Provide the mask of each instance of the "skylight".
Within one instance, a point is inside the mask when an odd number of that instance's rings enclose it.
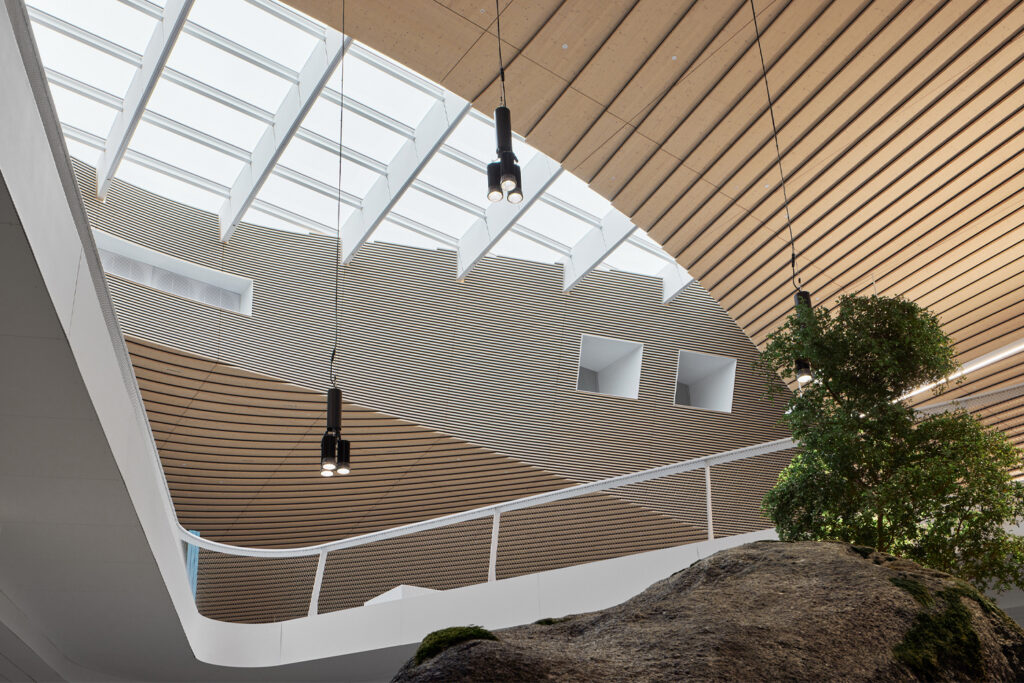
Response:
[[[453,95],[388,58],[273,0],[193,0],[177,34],[173,16],[164,17],[164,3],[147,0],[28,0],[29,11],[70,153],[93,166],[115,159],[108,175],[220,216],[222,238],[229,240],[237,220],[282,231],[334,234],[338,223],[337,176],[341,72],[345,77],[343,203],[340,214],[349,259],[362,241],[382,241],[458,251],[461,277],[484,255],[565,264],[567,288],[594,269],[627,271],[664,279],[666,301],[691,280],[672,258],[581,181],[549,161],[532,167],[548,180],[546,189],[524,181],[526,200],[517,210],[489,206],[485,196],[485,165],[494,154],[493,122]],[[137,114],[125,104],[133,79],[142,79],[150,95],[119,158],[115,122]],[[144,82],[151,44],[172,46],[149,84]],[[538,153],[518,138],[514,146],[524,171]]]

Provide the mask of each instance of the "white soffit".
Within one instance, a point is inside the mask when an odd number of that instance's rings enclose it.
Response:
[[[346,261],[356,256],[361,243],[377,240],[458,251],[460,278],[486,255],[564,264],[564,289],[572,288],[594,269],[627,271],[662,279],[664,301],[672,299],[691,279],[675,260],[589,187],[517,137],[515,149],[523,168],[545,168],[536,179],[524,172],[526,203],[517,209],[485,202],[485,165],[494,155],[493,122],[451,93],[372,50],[273,0],[205,0],[162,2],[136,0],[26,0],[34,30],[71,154],[98,168],[101,195],[113,177],[220,216],[222,238],[228,240],[240,221],[291,232],[335,234],[341,224]],[[341,208],[337,200],[341,75],[346,79]]]

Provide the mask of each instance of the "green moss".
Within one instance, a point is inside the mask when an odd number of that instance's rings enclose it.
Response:
[[[919,613],[910,629],[905,635],[903,641],[893,648],[894,657],[920,678],[929,680],[953,673],[972,679],[979,679],[985,676],[980,641],[973,627],[970,613],[961,602],[962,590],[948,589],[941,592],[942,608],[925,610]]]
[[[563,617],[559,618],[543,618],[533,623],[539,625],[552,625],[567,621],[570,617]]]
[[[934,605],[934,600],[926,585],[921,582],[908,577],[896,577],[889,579],[892,584],[910,594],[918,603],[924,607],[930,607]]]
[[[871,554],[875,552],[874,548],[866,546],[854,545],[850,545],[851,549],[855,552],[859,554],[862,558],[867,559]]]
[[[466,641],[479,639],[497,641],[497,637],[489,631],[479,626],[472,625],[468,626],[451,627],[432,632],[423,639],[414,656],[416,666],[433,657],[445,650],[453,646]]]

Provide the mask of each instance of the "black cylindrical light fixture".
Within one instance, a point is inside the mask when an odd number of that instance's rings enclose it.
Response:
[[[492,162],[487,165],[488,194],[487,196],[490,202],[500,202],[504,197],[500,182],[501,174],[501,166],[500,162]]]
[[[504,192],[508,192],[514,189],[516,184],[515,171],[517,167],[515,155],[510,151],[502,151],[499,153],[500,173],[500,187]]]
[[[351,469],[350,457],[351,445],[349,441],[344,439],[339,439],[337,443],[338,463],[336,473],[342,475],[346,475],[350,473]]]
[[[803,358],[799,358],[795,360],[796,372],[796,378],[799,384],[803,385],[809,382],[813,379],[813,373],[809,361]]]
[[[503,105],[496,108],[494,112],[497,151],[499,154],[512,151],[512,131],[511,126],[510,111],[508,107]]]
[[[333,476],[337,467],[337,436],[333,433],[329,431],[322,437],[321,448],[321,475],[327,477]]]
[[[515,180],[515,186],[508,192],[507,199],[510,203],[515,204],[522,202],[523,198],[521,175],[521,170],[517,163],[514,167],[513,173]]]
[[[341,425],[342,403],[342,397],[341,388],[333,387],[327,391],[327,429],[337,435],[340,433]]]
[[[327,391],[327,428],[321,443],[321,475],[326,477],[333,476],[338,467],[339,462],[338,455],[338,448],[340,436],[342,399],[341,390],[335,386]]]
[[[794,294],[795,310],[799,311],[802,304],[808,308],[811,308],[812,306],[810,293],[804,290],[799,290]]]

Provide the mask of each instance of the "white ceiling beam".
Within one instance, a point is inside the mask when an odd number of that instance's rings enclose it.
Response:
[[[466,277],[471,270],[517,222],[521,217],[546,190],[562,171],[561,166],[538,152],[522,169],[522,179],[524,198],[519,204],[513,204],[503,201],[490,204],[486,211],[486,215],[474,223],[459,241],[457,278],[461,280]]]
[[[97,194],[100,200],[104,200],[112,180],[116,173],[144,111],[193,3],[193,0],[168,0],[161,18],[154,30],[143,54],[141,66],[134,75],[124,98],[121,111],[117,114],[107,137],[105,147],[97,163]]]
[[[564,265],[564,279],[563,288],[566,292],[571,289],[630,237],[636,228],[627,217],[615,209],[611,209],[602,219],[600,228],[591,228],[572,248],[569,259]]]
[[[422,170],[471,108],[471,104],[449,93],[433,105],[416,128],[413,138],[405,142],[388,165],[387,172],[378,179],[369,190],[359,209],[352,213],[342,226],[342,261],[347,264],[359,249],[369,238],[398,202]]]
[[[663,280],[663,292],[662,299],[663,303],[670,303],[693,279],[684,268],[674,261],[666,263],[665,267],[657,275]]]
[[[292,85],[274,116],[274,120],[255,147],[251,162],[245,165],[233,185],[219,215],[221,240],[227,242],[240,221],[253,202],[287,145],[294,135],[343,57],[344,52],[352,40],[332,31],[317,46],[304,65],[299,75],[298,82]]]

